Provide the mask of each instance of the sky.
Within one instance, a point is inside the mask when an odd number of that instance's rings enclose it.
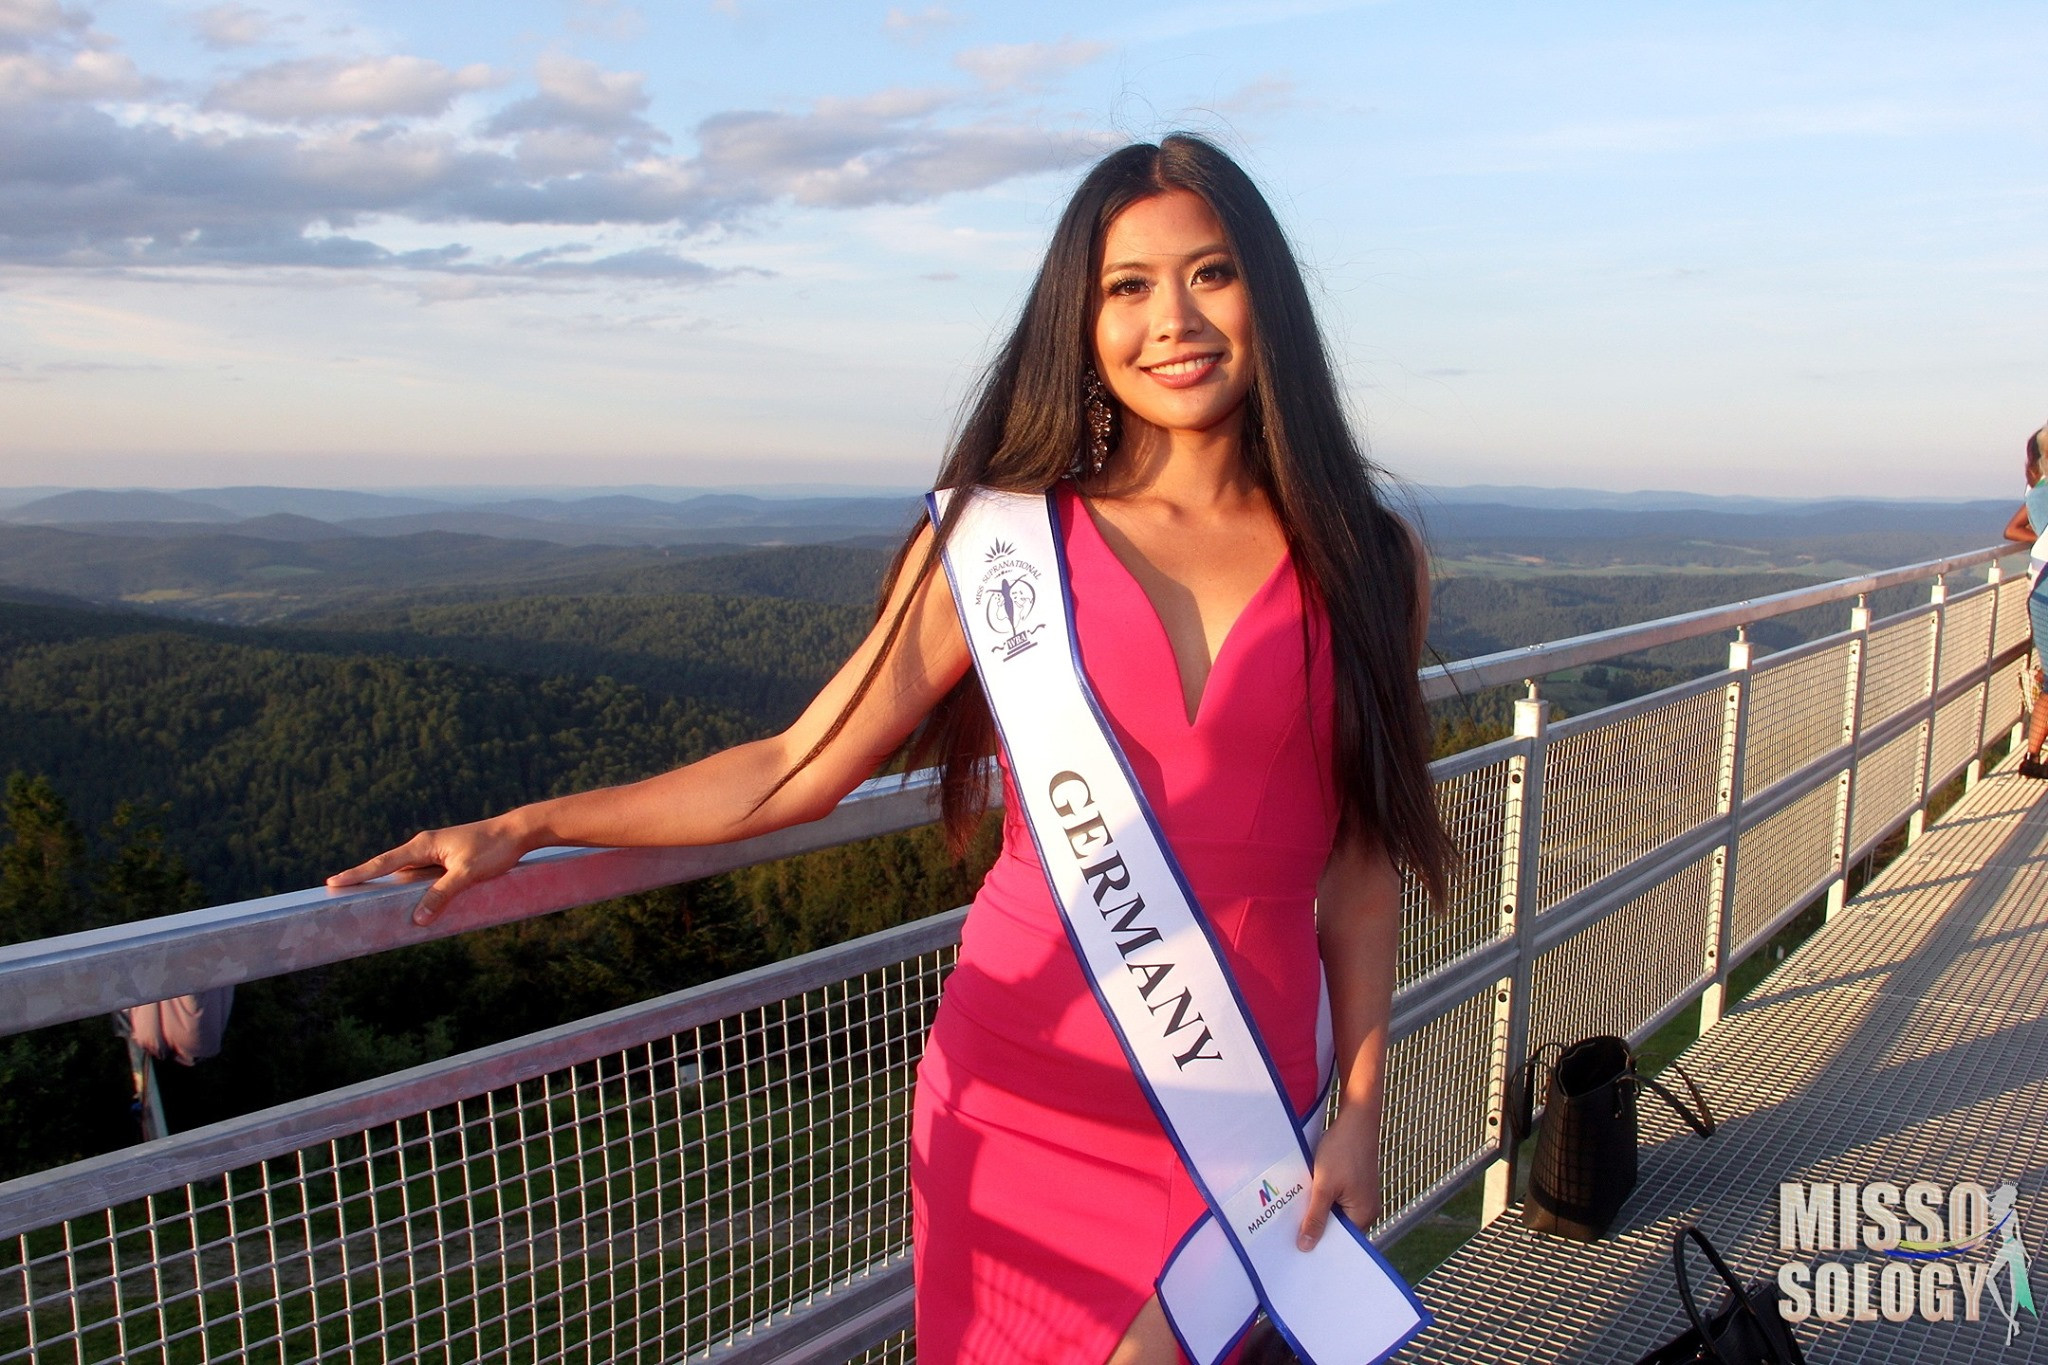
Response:
[[[1217,138],[1263,184],[1299,250],[1363,436],[1388,470],[1425,485],[1510,484],[1799,496],[1977,497],[2018,492],[2021,446],[2048,404],[2048,5],[1949,3],[1459,3],[1455,0],[1068,3],[535,0],[391,4],[368,0],[0,0],[0,484],[164,488],[260,483],[325,487],[928,484],[960,403],[1016,309],[1064,198],[1093,157],[1183,127]]]

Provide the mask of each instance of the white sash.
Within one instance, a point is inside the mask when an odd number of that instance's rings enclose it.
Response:
[[[1381,1360],[1429,1322],[1427,1311],[1340,1210],[1314,1252],[1301,1252],[1296,1240],[1311,1178],[1311,1134],[1320,1128],[1320,1105],[1302,1122],[1289,1112],[1284,1087],[1246,1011],[1224,958],[1088,686],[1074,638],[1066,569],[1051,497],[974,490],[942,557],[965,633],[1009,760],[1011,773],[1071,944],[1144,1092],[1210,1210],[1175,1250],[1157,1281],[1160,1299],[1185,1352],[1200,1365],[1213,1365],[1241,1336],[1261,1303],[1299,1357],[1311,1365],[1364,1365]],[[942,518],[951,490],[931,495],[933,521]]]

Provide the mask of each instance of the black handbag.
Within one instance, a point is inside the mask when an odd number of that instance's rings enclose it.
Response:
[[[1636,1365],[1805,1365],[1803,1354],[1779,1312],[1777,1288],[1768,1280],[1752,1281],[1746,1288],[1733,1274],[1708,1239],[1696,1226],[1686,1225],[1674,1236],[1674,1270],[1680,1297],[1693,1327],[1640,1359]],[[1696,1241],[1728,1290],[1727,1301],[1712,1315],[1702,1319],[1686,1264],[1686,1241]]]
[[[1630,1046],[1619,1037],[1597,1036],[1566,1046],[1554,1043],[1538,1048],[1525,1065],[1514,1136],[1526,1139],[1532,1123],[1536,1068],[1551,1048],[1560,1050],[1547,1078],[1544,1113],[1531,1165],[1523,1220],[1532,1229],[1587,1241],[1603,1236],[1636,1184],[1638,1132],[1636,1094],[1644,1086],[1656,1093],[1701,1137],[1710,1136],[1716,1127],[1712,1113],[1692,1078],[1673,1063],[1691,1093],[1697,1113],[1655,1079],[1641,1074]]]

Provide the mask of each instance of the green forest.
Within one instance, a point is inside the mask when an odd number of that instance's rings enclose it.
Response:
[[[645,776],[785,725],[860,637],[885,555],[872,549],[813,546],[687,557],[575,575],[549,556],[541,582],[479,575],[403,595],[363,590],[260,626],[212,623],[0,589],[0,774],[9,774],[0,849],[0,943],[301,888],[414,832],[546,795]],[[160,1067],[171,1128],[182,1129],[590,1014],[966,902],[995,851],[992,820],[957,863],[934,831],[920,831],[239,988],[224,1054],[193,1068]],[[1443,657],[1461,657],[1788,588],[1796,574],[1450,577],[1438,585],[1431,637]],[[124,1054],[107,1021],[96,1020],[0,1040],[0,1179],[136,1140]],[[1562,679],[1549,694],[1563,711],[1595,706],[1719,666],[1722,644],[1706,642]],[[1438,745],[1445,752],[1505,734],[1509,698],[1499,692],[1440,705]],[[1843,624],[1833,611],[1780,629],[1778,643]]]

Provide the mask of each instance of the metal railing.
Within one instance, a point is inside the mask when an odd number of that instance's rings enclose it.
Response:
[[[957,910],[608,1014],[0,1185],[0,1361],[565,1360],[878,1361],[912,1359],[906,1154],[913,1073],[965,915]],[[1388,1077],[1383,1244],[1399,1237],[1478,1179],[1489,1219],[1506,1206],[1505,1084],[1535,1043],[1604,1032],[1640,1039],[1698,1000],[1705,1028],[1720,1018],[1730,968],[1819,896],[1838,904],[1850,869],[1893,832],[1917,833],[1930,793],[1965,773],[2018,714],[2016,675],[2027,649],[2024,578],[2000,578],[2002,547],[1447,666],[1424,676],[1431,695],[1537,677],[1838,602],[1855,600],[1848,630],[1761,658],[1739,637],[1724,671],[1558,723],[1535,696],[1516,704],[1514,736],[1435,763],[1438,799],[1463,857],[1438,913],[1407,897]],[[418,883],[299,893],[0,949],[0,1032],[13,1032],[545,913],[929,822],[928,777],[870,783],[823,822],[740,845],[698,850],[550,850],[461,900],[429,930],[409,924]],[[1927,604],[1872,622],[1866,593],[1932,579]],[[1988,582],[1950,595],[1943,576],[1989,564]]]

